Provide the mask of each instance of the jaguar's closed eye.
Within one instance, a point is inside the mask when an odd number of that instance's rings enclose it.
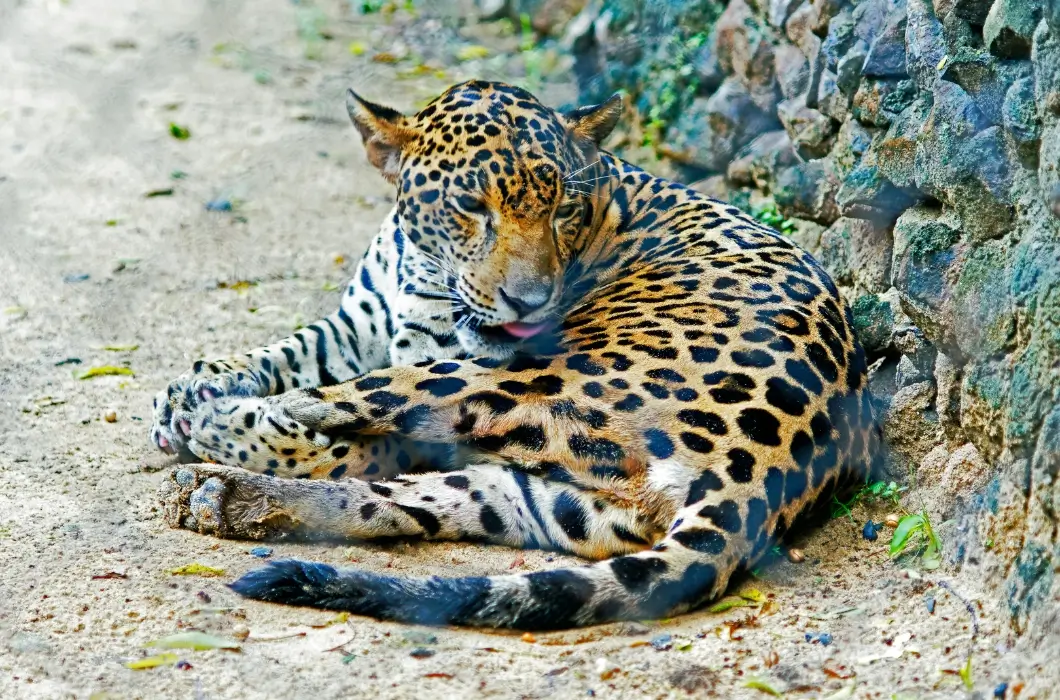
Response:
[[[456,205],[465,213],[475,215],[480,215],[486,213],[487,209],[484,201],[473,196],[469,195],[459,195],[455,200]]]
[[[565,219],[570,217],[575,214],[578,208],[576,204],[572,203],[568,203],[560,206],[555,213],[555,217],[559,219]]]

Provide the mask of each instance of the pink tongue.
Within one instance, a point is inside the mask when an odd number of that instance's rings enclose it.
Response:
[[[546,328],[548,324],[544,322],[540,323],[532,324],[517,322],[508,323],[502,324],[502,328],[511,335],[521,339],[529,338],[537,334]]]

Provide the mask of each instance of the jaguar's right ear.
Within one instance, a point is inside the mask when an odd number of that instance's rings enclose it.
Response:
[[[414,134],[404,115],[394,109],[365,100],[349,88],[346,103],[349,116],[362,137],[370,162],[378,168],[384,177],[391,182],[396,182],[400,171],[401,151],[402,147],[411,140]]]

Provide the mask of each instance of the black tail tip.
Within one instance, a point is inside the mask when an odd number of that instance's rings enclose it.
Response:
[[[243,597],[264,601],[298,605],[313,605],[318,604],[322,591],[337,578],[338,572],[334,567],[324,564],[288,559],[271,562],[265,567],[252,570],[227,586]]]

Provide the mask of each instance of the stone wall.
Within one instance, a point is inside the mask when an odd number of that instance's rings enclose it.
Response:
[[[944,532],[952,569],[988,579],[1011,616],[1013,630],[1031,640],[1059,627],[1058,596],[1060,460],[1060,0],[668,0],[596,0],[567,24],[565,40],[574,53],[583,99],[596,101],[618,88],[629,92],[642,120],[638,140],[650,146],[698,188],[765,215],[820,258],[847,293],[872,366],[871,379],[892,453],[891,470],[909,474],[935,522],[950,521]]]

